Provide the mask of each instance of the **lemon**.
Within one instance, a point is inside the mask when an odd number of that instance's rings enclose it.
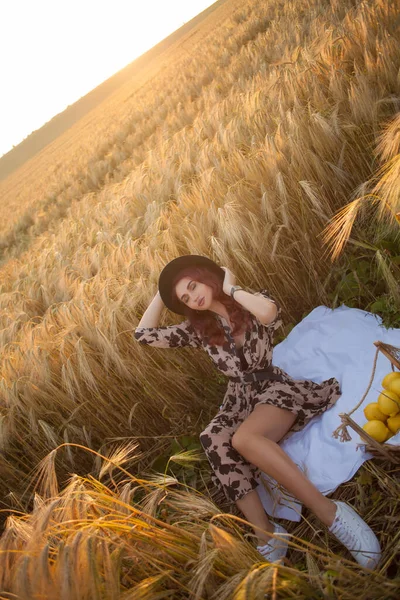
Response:
[[[387,387],[388,390],[393,392],[399,396],[400,396],[400,376],[397,378],[393,378],[390,382]]]
[[[392,417],[389,417],[387,421],[387,425],[390,430],[393,434],[396,434],[400,429],[400,414],[397,415]]]
[[[378,420],[383,422],[387,420],[388,416],[381,411],[377,402],[373,402],[375,403],[370,403],[366,405],[363,412],[367,420]]]
[[[382,421],[376,420],[370,420],[363,426],[363,430],[371,436],[375,440],[379,442],[383,442],[386,440],[387,436],[390,432],[386,426]]]
[[[392,391],[386,389],[379,395],[378,400],[379,409],[380,409],[382,413],[392,416],[396,415],[400,409],[400,397]]]
[[[397,380],[400,381],[400,372],[391,372],[384,377],[382,381],[382,387],[386,389],[389,389],[391,383]]]

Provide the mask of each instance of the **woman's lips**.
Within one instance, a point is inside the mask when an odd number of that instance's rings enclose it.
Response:
[[[198,306],[201,307],[204,303],[204,297],[199,301]]]

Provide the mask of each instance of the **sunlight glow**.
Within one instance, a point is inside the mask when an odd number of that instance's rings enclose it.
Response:
[[[0,41],[2,93],[0,97],[0,156],[50,119],[192,18],[215,2],[207,0],[113,0],[57,0],[14,0],[0,5],[0,20],[3,25]]]

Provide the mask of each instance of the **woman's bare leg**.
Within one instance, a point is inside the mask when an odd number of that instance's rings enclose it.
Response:
[[[336,510],[336,505],[322,494],[307,478],[277,443],[287,432],[294,423],[295,415],[290,412],[271,405],[258,405],[250,415],[237,430],[232,439],[232,445],[244,458],[272,477],[290,493],[313,511],[320,520],[328,526],[332,524]],[[252,525],[263,528],[267,532],[273,530],[255,489],[237,502],[238,507]],[[262,543],[268,542],[269,536],[255,529],[256,534]]]
[[[244,515],[246,519],[253,527],[260,544],[263,545],[268,542],[269,538],[265,533],[265,531],[273,533],[274,527],[270,522],[268,518],[259,496],[257,490],[252,490],[235,503]]]

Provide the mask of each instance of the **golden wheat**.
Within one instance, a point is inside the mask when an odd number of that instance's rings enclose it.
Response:
[[[0,586],[6,598],[15,593],[22,600],[31,600],[35,598],[81,600],[88,598],[108,599],[179,597],[197,599],[238,598],[264,598],[267,592],[278,597],[306,599],[326,595],[350,600],[357,595],[361,598],[395,598],[398,591],[396,581],[388,579],[378,572],[365,572],[357,565],[333,553],[334,541],[323,538],[315,528],[312,541],[304,541],[304,530],[308,523],[290,524],[289,557],[282,566],[258,561],[256,551],[243,534],[240,517],[220,513],[216,505],[202,493],[190,489],[171,476],[150,477],[146,480],[130,475],[121,465],[131,458],[135,459],[135,446],[116,449],[109,457],[99,455],[99,471],[103,476],[108,472],[111,479],[109,487],[92,477],[86,479],[75,475],[62,492],[58,492],[55,474],[55,457],[62,449],[52,453],[42,464],[42,496],[36,495],[31,514],[9,516],[4,534],[0,540]],[[363,476],[375,481],[375,491],[386,494],[387,521],[384,530],[390,547],[384,555],[393,558],[399,535],[390,542],[392,516],[396,514],[399,502],[398,483],[394,477],[376,465],[367,465],[363,470]],[[363,491],[359,483],[348,483],[350,496]],[[294,569],[293,561],[305,560],[305,570]],[[109,472],[111,464],[116,482]]]
[[[398,226],[396,220],[384,219],[377,228],[375,217],[398,213],[398,99],[399,41],[396,23],[399,3],[305,0],[231,2],[219,5],[192,41],[185,37],[150,69],[149,79],[129,83],[0,185],[3,202],[0,211],[0,345],[2,352],[0,399],[1,492],[15,503],[24,503],[28,475],[50,450],[65,442],[107,449],[118,438],[133,438],[147,454],[133,466],[144,470],[166,448],[171,435],[197,435],[216,409],[222,392],[220,380],[205,357],[186,349],[163,353],[141,347],[132,340],[133,330],[156,289],[159,272],[168,260],[185,253],[202,253],[233,269],[240,283],[253,289],[265,287],[280,300],[289,324],[318,303],[330,304],[326,283],[331,275],[331,262],[323,252],[322,230],[331,231],[337,255],[351,235],[357,242],[358,222],[371,230],[371,244]],[[72,470],[87,474],[92,466],[92,460],[71,445],[57,462],[62,484]],[[384,255],[376,250],[376,260],[388,292],[397,297],[396,275],[388,266]],[[204,573],[192,584],[200,591],[214,562],[204,557]],[[70,550],[61,552],[60,573],[72,564]],[[152,574],[150,588],[155,592],[169,578]],[[89,551],[85,535],[75,542],[82,556]],[[35,567],[27,559],[22,583]],[[110,570],[112,558],[107,555],[101,568]],[[364,208],[371,197],[374,214]],[[41,548],[43,565],[50,551]],[[229,582],[220,597],[233,591]],[[265,575],[254,571],[254,582]],[[74,586],[68,579],[65,594]],[[17,593],[29,595],[28,586]],[[162,324],[172,316],[163,314]]]

